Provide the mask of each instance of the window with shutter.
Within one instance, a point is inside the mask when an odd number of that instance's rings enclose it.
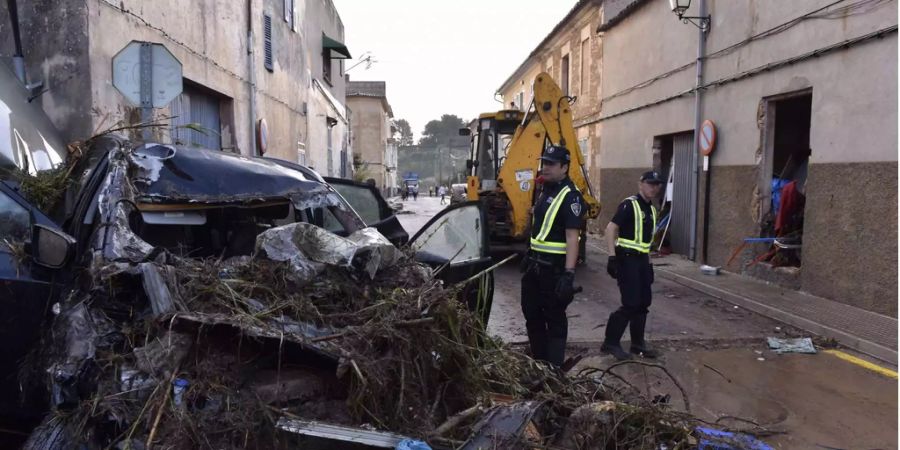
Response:
[[[270,15],[264,15],[264,24],[263,28],[264,40],[264,67],[271,72],[273,71],[273,57],[272,22]]]
[[[332,63],[331,52],[327,49],[323,49],[323,79],[327,82],[329,86],[332,86]]]

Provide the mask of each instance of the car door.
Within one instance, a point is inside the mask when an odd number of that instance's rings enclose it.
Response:
[[[0,181],[0,412],[18,409],[17,377],[19,364],[40,337],[44,327],[44,320],[50,316],[50,305],[55,301],[60,289],[56,279],[57,273],[34,263],[26,248],[26,244],[32,241],[32,226],[36,224],[59,229],[48,217],[28,203],[10,184]]]
[[[327,177],[323,179],[329,184],[346,200],[362,219],[367,226],[375,228],[391,242],[396,246],[400,247],[409,241],[409,236],[389,206],[375,186],[346,179]]]
[[[461,291],[459,300],[467,305],[469,310],[475,312],[486,327],[488,321],[492,304],[494,281],[492,272],[476,276],[492,265],[489,244],[489,231],[486,226],[486,216],[480,202],[470,201],[449,206],[433,217],[410,241],[409,246],[415,251],[416,259],[433,267],[442,267],[437,277],[449,285],[469,280]]]

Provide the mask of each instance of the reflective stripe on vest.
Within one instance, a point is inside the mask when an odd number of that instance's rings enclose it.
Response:
[[[552,201],[545,215],[539,232],[537,236],[530,239],[530,248],[535,251],[539,252],[555,254],[566,254],[566,242],[561,242],[547,241],[545,240],[549,234],[557,214],[566,196],[571,190],[570,186],[565,186]]]
[[[643,213],[637,200],[635,197],[630,197],[625,200],[630,200],[634,214],[634,239],[627,239],[620,237],[616,240],[616,245],[625,248],[635,250],[642,253],[649,253],[650,251],[653,238],[653,233],[651,232],[650,240],[646,242],[643,241]],[[652,221],[652,230],[655,230],[657,221],[657,212],[655,207],[651,203]]]

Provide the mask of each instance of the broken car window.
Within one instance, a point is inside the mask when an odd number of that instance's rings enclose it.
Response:
[[[343,184],[336,184],[332,185],[356,211],[367,225],[378,223],[382,218],[378,200],[373,193],[368,187]]]
[[[6,240],[13,241],[24,241],[30,238],[30,226],[31,224],[29,211],[4,193],[0,192],[0,241]]]
[[[481,257],[483,248],[480,210],[477,205],[469,205],[449,211],[442,217],[422,232],[412,245],[417,252],[428,258],[438,258],[455,264],[475,260]]]

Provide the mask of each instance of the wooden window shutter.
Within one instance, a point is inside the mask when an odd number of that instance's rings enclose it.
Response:
[[[271,72],[273,71],[273,57],[272,22],[270,15],[264,15],[264,25],[263,29],[264,41],[264,65],[265,69]]]

